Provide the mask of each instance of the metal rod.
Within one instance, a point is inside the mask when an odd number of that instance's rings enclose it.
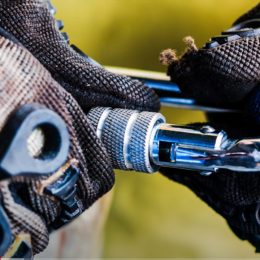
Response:
[[[170,78],[163,73],[157,72],[139,70],[122,68],[116,67],[105,67],[110,71],[121,75],[125,75],[142,81],[149,87],[155,90],[161,100],[162,105],[166,106],[186,109],[197,110],[208,112],[221,113],[237,113],[240,111],[234,108],[210,106],[206,104],[202,104],[193,99],[189,98],[183,96],[180,89],[178,85],[170,82]]]

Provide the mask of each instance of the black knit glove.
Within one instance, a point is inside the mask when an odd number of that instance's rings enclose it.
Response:
[[[231,137],[248,136],[254,135],[259,136],[260,130],[257,124],[260,119],[260,110],[259,106],[260,102],[259,88],[260,78],[260,37],[259,30],[254,30],[246,27],[260,27],[259,21],[249,22],[250,19],[260,18],[260,5],[258,5],[253,10],[239,19],[235,24],[233,30],[225,33],[220,37],[213,39],[201,49],[197,49],[193,40],[189,37],[185,39],[188,44],[188,48],[184,55],[178,59],[173,51],[167,50],[161,54],[161,61],[169,64],[168,73],[171,77],[172,81],[178,84],[186,95],[190,96],[204,103],[230,105],[234,105],[245,111],[250,111],[250,117],[245,113],[242,115],[231,115],[223,116],[209,115],[209,119],[218,125],[219,128],[226,130]],[[222,170],[207,177],[201,176],[197,173],[179,170],[175,172],[169,169],[162,169],[162,173],[172,179],[187,186],[216,211],[225,218],[234,232],[242,239],[248,240],[260,250],[260,177],[259,173],[242,173],[226,171]]]
[[[101,142],[97,137],[91,124],[84,114],[93,106],[107,106],[133,109],[157,111],[160,107],[159,100],[154,92],[137,80],[133,80],[128,77],[118,76],[90,63],[70,47],[56,28],[55,22],[43,0],[5,0],[0,2],[0,28],[0,33],[5,36],[0,38],[0,77],[1,93],[0,98],[1,128],[12,111],[23,104],[35,102],[43,105],[58,113],[67,124],[71,139],[70,158],[78,160],[79,178],[76,184],[76,196],[79,213],[81,213],[105,193],[110,190],[114,183],[114,175],[109,158]],[[43,179],[37,178],[18,178],[0,182],[0,198],[9,219],[13,237],[22,232],[31,234],[34,254],[41,252],[48,245],[48,230],[60,226],[61,215],[64,211],[63,205],[59,199],[55,199],[47,194],[39,194],[37,188]]]

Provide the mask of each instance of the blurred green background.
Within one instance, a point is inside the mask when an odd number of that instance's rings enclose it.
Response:
[[[217,35],[224,29],[229,27],[235,19],[253,6],[259,2],[255,0],[192,0],[186,1],[180,0],[58,0],[52,1],[58,10],[57,18],[61,18],[65,23],[65,31],[69,33],[72,43],[79,47],[90,56],[102,64],[160,71],[166,70],[158,63],[158,54],[165,48],[175,48],[180,54],[184,48],[182,41],[183,36],[190,35],[194,37],[198,45],[202,46],[212,35]],[[240,241],[229,229],[224,220],[197,198],[186,188],[170,181],[158,174],[150,176],[135,173],[117,172],[112,206],[106,229],[104,248],[104,257],[137,258],[149,257],[158,258],[166,257],[171,258],[175,257],[184,258],[194,257],[203,258],[228,257],[256,257],[254,250],[247,242]],[[203,113],[164,108],[161,110],[170,122],[176,123],[186,123],[205,120]]]

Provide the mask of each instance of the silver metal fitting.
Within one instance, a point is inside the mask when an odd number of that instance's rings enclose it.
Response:
[[[94,108],[88,113],[88,117],[92,122],[96,130],[97,135],[105,145],[114,167],[115,168],[126,170],[134,170],[142,172],[154,172],[158,170],[158,166],[154,164],[150,157],[150,142],[152,131],[157,125],[165,122],[165,118],[159,113],[145,112],[141,112],[133,110],[104,108]]]
[[[97,134],[104,144],[111,158],[114,168],[151,173],[157,171],[159,167],[166,167],[179,168],[198,171],[207,176],[218,169],[224,169],[242,172],[253,172],[260,171],[260,139],[249,139],[235,140],[229,139],[224,131],[218,131],[208,125],[200,126],[178,126],[165,123],[165,118],[160,113],[142,112],[132,110],[104,108],[94,108],[89,112],[88,117],[93,123],[96,129]]]

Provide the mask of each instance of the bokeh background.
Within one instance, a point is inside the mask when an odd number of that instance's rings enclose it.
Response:
[[[158,55],[163,49],[171,47],[181,53],[185,47],[182,41],[183,36],[192,35],[200,47],[213,35],[217,35],[224,29],[229,27],[235,19],[256,4],[258,0],[191,0],[187,1],[179,0],[53,0],[54,5],[58,8],[57,18],[61,18],[65,24],[65,30],[70,36],[71,42],[79,47],[90,56],[102,64],[108,65],[159,71],[166,71],[158,62]],[[254,250],[247,242],[240,241],[229,229],[224,220],[197,198],[187,188],[169,181],[159,174],[149,176],[135,173],[117,172],[113,200],[109,217],[106,225],[103,257],[142,258],[147,257],[156,258],[169,257],[198,258],[233,257],[256,257]],[[163,108],[162,112],[167,118],[170,123],[187,123],[206,120],[204,114],[200,112]]]

